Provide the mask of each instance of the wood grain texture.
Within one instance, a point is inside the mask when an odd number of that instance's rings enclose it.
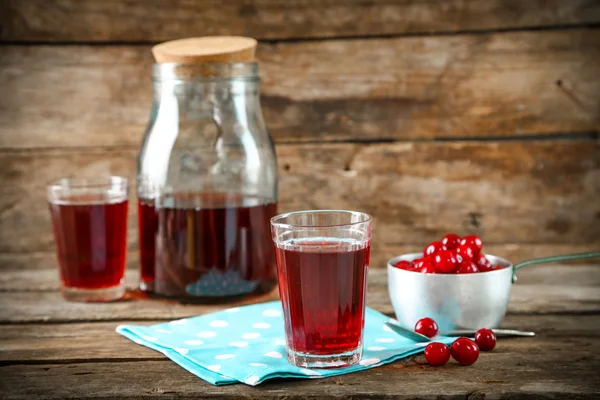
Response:
[[[119,1],[93,0],[80,1],[66,0],[5,0],[0,5],[0,41],[25,42],[156,42],[194,36],[219,35],[242,35],[271,40],[285,39],[406,34],[523,28],[600,23],[600,5],[594,0],[540,0],[524,2],[516,0],[460,0],[408,1],[386,0],[381,1],[339,0],[318,1],[306,0],[273,1],[265,0],[236,0],[224,2],[213,0],[190,1],[182,0]]]
[[[120,324],[150,325],[167,322],[163,320],[151,321],[124,321],[115,322],[76,323],[60,324],[30,324],[0,325],[0,337],[2,341],[0,347],[0,365],[27,363],[55,363],[100,362],[109,359],[115,362],[153,360],[166,360],[164,355],[142,346],[135,345],[120,335],[115,334],[115,327]],[[540,341],[546,341],[553,338],[594,338],[599,334],[600,315],[573,315],[569,316],[559,315],[508,315],[503,323],[502,327],[536,332],[537,338],[516,342],[511,339],[501,340],[497,351],[505,352],[530,345],[540,346]]]
[[[485,248],[487,253],[501,256],[514,262],[553,255],[588,252],[600,250],[600,245],[596,243],[580,244],[527,243],[523,244],[514,243],[506,244],[486,244]],[[57,265],[56,253],[54,249],[43,252],[0,253],[0,267],[2,271],[13,270],[23,271],[23,285],[27,283],[34,271],[44,270],[49,268],[56,269]],[[402,254],[422,251],[425,243],[387,245],[379,243],[372,243],[371,252],[371,268],[385,268],[388,260],[393,257]],[[139,253],[136,242],[132,242],[127,254],[127,268],[135,273],[139,267]],[[132,227],[131,235],[137,235],[137,227]],[[577,264],[576,261],[568,264]],[[3,280],[0,274],[0,282]],[[12,284],[7,282],[9,286]]]
[[[257,56],[261,63],[263,111],[276,142],[404,139],[517,137],[558,133],[592,135],[600,130],[600,82],[597,78],[600,61],[600,29],[576,29],[556,31],[514,32],[455,36],[311,41],[259,45]],[[150,113],[152,91],[150,77],[152,59],[149,46],[3,46],[0,56],[0,88],[11,96],[0,96],[0,148],[73,147],[139,145]]]
[[[548,340],[523,338],[502,342],[498,349],[491,353],[482,353],[477,363],[468,368],[452,363],[442,368],[426,366],[421,358],[414,358],[358,373],[323,379],[273,381],[254,387],[239,385],[215,387],[186,372],[174,363],[159,361],[125,362],[102,362],[36,365],[15,365],[0,367],[2,398],[7,400],[40,398],[49,399],[67,398],[78,399],[92,398],[113,399],[179,398],[228,399],[234,398],[269,399],[330,399],[349,398],[372,399],[428,399],[501,398],[516,399],[541,398],[586,399],[597,397],[600,393],[600,380],[595,372],[600,366],[600,361],[595,355],[600,349],[600,340],[590,338],[567,338]]]
[[[518,280],[520,284],[535,285],[545,285],[556,286],[557,282],[567,281],[573,277],[582,277],[588,274],[585,279],[576,278],[576,284],[582,288],[600,287],[600,259],[582,260],[579,265],[561,264],[554,264],[543,267],[530,267],[519,271]],[[0,293],[5,292],[59,292],[59,274],[56,266],[50,266],[40,270],[23,269],[19,270],[7,269],[1,266],[3,272],[0,276]],[[373,296],[386,295],[386,280],[384,268],[378,268],[381,272],[374,272],[370,277],[370,285],[374,285],[373,290]],[[129,291],[136,291],[139,281],[139,269],[127,269],[125,276],[125,284]],[[140,293],[131,293],[130,298],[145,297]],[[547,300],[546,295],[540,302]],[[573,294],[574,299],[578,294]]]
[[[186,305],[170,300],[149,298],[137,292],[130,292],[125,300],[112,303],[75,303],[63,301],[58,291],[34,291],[33,287],[23,291],[3,291],[0,287],[0,323],[102,321],[137,320],[170,320],[219,311],[232,306],[272,300],[276,300],[279,296],[277,290],[261,297],[223,305]],[[600,313],[600,264],[585,264],[587,265],[563,267],[552,265],[526,269],[519,273],[519,280],[513,289],[509,306],[509,313],[520,314],[579,313]],[[367,300],[368,306],[387,314],[394,313],[388,295],[386,269],[369,269],[369,280]],[[31,285],[36,284],[40,288],[56,287],[56,272],[38,272],[38,278],[31,278]],[[4,271],[5,282],[1,284],[4,288],[12,280],[19,281],[23,279],[19,271]],[[129,282],[135,281],[133,276]]]
[[[427,241],[438,239],[447,232],[456,231],[460,234],[477,233],[489,244],[534,244],[581,245],[600,246],[600,144],[593,141],[527,141],[523,142],[430,142],[367,144],[307,144],[279,145],[277,149],[280,166],[280,208],[282,212],[295,210],[333,208],[365,211],[375,217],[373,245],[383,253],[376,263],[403,252],[419,250]],[[2,191],[0,198],[0,253],[53,252],[53,241],[44,191],[44,183],[75,171],[81,175],[115,174],[134,175],[135,149],[123,149],[116,151],[58,151],[0,152],[0,187]],[[136,206],[130,206],[129,249],[137,249]]]

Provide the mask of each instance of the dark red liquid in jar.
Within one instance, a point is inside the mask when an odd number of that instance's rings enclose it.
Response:
[[[270,219],[277,214],[277,204],[266,202],[260,199],[221,194],[205,194],[179,193],[164,197],[158,210],[158,229],[156,245],[156,264],[154,287],[155,293],[170,296],[192,298],[228,298],[269,291],[276,285],[275,255],[270,230]]]
[[[279,276],[279,288],[286,317],[286,334],[288,338],[288,344],[293,351],[317,355],[328,355],[345,353],[356,349],[361,342],[364,323],[366,275],[369,262],[370,244],[353,245],[337,240],[295,241],[277,245],[276,253]]]
[[[153,200],[143,199],[138,199],[138,227],[140,255],[140,275],[143,289],[147,291],[152,291],[155,274],[155,264],[156,238],[158,227],[158,215]]]
[[[111,203],[100,203],[94,204],[92,197],[88,201],[92,204],[83,204],[84,198],[66,199],[66,202],[74,202],[78,204],[49,204],[54,232],[61,278],[63,285],[70,288],[93,289],[109,288],[119,285],[124,277],[127,234],[127,200]]]

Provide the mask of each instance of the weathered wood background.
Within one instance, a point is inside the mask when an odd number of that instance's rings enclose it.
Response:
[[[0,2],[0,264],[3,269],[54,268],[53,244],[45,201],[44,183],[69,173],[115,173],[134,177],[136,152],[149,115],[151,98],[151,44],[180,37],[220,34],[245,34],[262,40],[257,53],[261,62],[263,109],[277,146],[281,177],[281,211],[311,208],[350,208],[373,213],[376,218],[373,267],[382,267],[386,259],[401,252],[412,251],[447,231],[481,234],[488,245],[488,250],[515,259],[600,248],[600,1],[596,0],[401,0],[364,1],[170,0],[5,0]],[[131,207],[130,267],[137,267],[135,210]]]

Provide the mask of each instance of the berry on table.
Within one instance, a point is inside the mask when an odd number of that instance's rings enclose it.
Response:
[[[438,332],[438,326],[436,322],[432,319],[427,317],[421,319],[416,323],[414,331],[430,338],[436,336]]]
[[[413,269],[411,262],[404,260],[399,260],[395,265],[396,268],[400,269],[409,270]]]
[[[431,243],[424,249],[424,256],[430,256],[435,254],[444,249],[443,243],[439,241],[435,241]]]
[[[428,363],[433,366],[438,366],[443,365],[447,363],[450,357],[450,350],[448,346],[443,343],[436,342],[432,342],[427,345],[424,352],[425,357]]]
[[[479,255],[482,249],[483,243],[480,237],[476,235],[470,235],[462,238],[460,244],[464,246],[470,246],[473,251],[474,255]]]
[[[479,272],[479,270],[475,264],[471,261],[465,260],[460,263],[457,269],[456,273],[459,274],[464,274],[475,273]]]
[[[475,341],[479,348],[483,351],[489,351],[493,349],[496,344],[496,335],[491,329],[482,328],[477,331],[475,335]]]
[[[454,359],[462,365],[466,366],[471,365],[478,359],[479,353],[479,348],[477,344],[468,338],[464,337],[460,337],[453,342],[451,346],[451,354]]]
[[[448,233],[450,234],[445,235],[442,240],[441,242],[444,247],[449,250],[456,248],[460,245],[461,238],[457,235],[453,233]]]
[[[449,250],[442,250],[435,254],[434,259],[434,264],[437,271],[443,273],[451,273],[456,270],[457,264],[457,259],[453,252]]]

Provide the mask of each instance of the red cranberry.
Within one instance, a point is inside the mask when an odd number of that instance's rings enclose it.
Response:
[[[486,272],[492,270],[494,268],[490,261],[482,254],[481,254],[477,256],[475,260],[480,272]]]
[[[456,272],[458,274],[464,274],[475,273],[479,272],[479,270],[475,264],[471,261],[465,260],[460,263]]]
[[[456,254],[462,258],[462,260],[467,260],[471,261],[475,259],[475,255],[471,246],[465,245],[459,245],[456,249]]]
[[[464,337],[460,337],[453,342],[451,346],[451,354],[454,359],[462,365],[466,366],[471,365],[478,359],[479,353],[479,348],[476,343],[468,338]]]
[[[478,330],[475,335],[475,341],[479,348],[483,351],[489,351],[495,348],[496,342],[496,335],[492,330],[483,328]]]
[[[435,241],[431,243],[424,249],[424,256],[429,256],[433,255],[437,253],[444,248],[440,241]]]
[[[455,255],[449,250],[442,250],[435,254],[434,259],[434,264],[437,271],[443,273],[451,273],[456,269],[457,265],[457,259]]]
[[[426,336],[430,338],[434,337],[438,332],[438,325],[433,319],[429,318],[423,318],[416,322],[415,328],[415,332],[419,333]]]
[[[441,241],[443,245],[445,248],[450,250],[458,247],[460,243],[461,239],[459,236],[453,233],[449,233],[443,237],[442,241]]]
[[[417,270],[422,273],[431,274],[436,273],[436,270],[434,265],[432,261],[428,260],[424,260],[420,269]]]
[[[424,264],[426,259],[428,258],[419,258],[412,261],[412,268],[419,270]]]
[[[399,260],[395,265],[395,267],[399,269],[410,270],[413,268],[411,263],[409,261],[403,260]]]
[[[442,343],[436,342],[432,342],[427,345],[424,352],[425,357],[428,363],[433,366],[438,366],[443,365],[447,363],[450,357],[450,350],[448,346]]]
[[[476,235],[470,235],[462,238],[460,244],[463,245],[470,246],[473,251],[474,255],[479,255],[482,249],[483,243],[480,237]]]

